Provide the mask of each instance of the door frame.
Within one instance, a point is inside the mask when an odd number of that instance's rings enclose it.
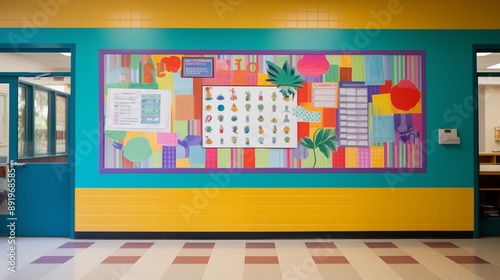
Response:
[[[0,44],[0,52],[5,53],[48,53],[67,52],[71,53],[70,72],[51,72],[55,75],[62,76],[69,76],[71,80],[71,86],[70,84],[71,93],[68,97],[67,114],[67,160],[69,169],[69,202],[70,206],[68,215],[69,223],[69,237],[73,240],[75,231],[74,222],[75,212],[74,208],[75,174],[75,125],[76,118],[75,114],[76,102],[76,46],[75,44],[20,44],[15,46],[8,44]],[[35,77],[45,73],[33,72],[0,72],[1,80],[10,81],[9,94],[9,106],[11,106],[17,101],[18,77]],[[9,133],[9,160],[17,160],[17,134],[13,133]],[[13,116],[9,114],[9,132],[17,129],[17,115]],[[10,97],[15,93],[16,99]],[[10,155],[15,155],[13,159]]]
[[[473,99],[476,105],[475,115],[473,114],[474,121],[473,122],[474,128],[473,126],[474,160],[473,158],[475,168],[474,171],[474,238],[478,238],[481,237],[479,223],[479,205],[480,201],[479,180],[479,135],[480,131],[479,130],[480,126],[479,121],[479,83],[478,81],[479,77],[500,77],[500,71],[492,72],[477,72],[477,52],[493,52],[497,53],[500,52],[500,44],[475,44],[472,46],[473,54]]]

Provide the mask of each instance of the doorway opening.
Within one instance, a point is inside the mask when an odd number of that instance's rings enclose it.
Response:
[[[71,237],[73,233],[74,200],[73,196],[74,180],[71,164],[74,142],[74,93],[72,83],[74,79],[72,68],[74,64],[74,45],[57,45],[37,46],[25,45],[14,50],[8,46],[0,47],[0,119],[2,129],[0,133],[0,218],[2,224],[15,221],[16,236],[64,236]],[[0,235],[12,234],[7,227],[1,227]],[[14,175],[16,180],[10,180]]]
[[[477,164],[478,167],[475,173],[475,180],[476,184],[475,193],[475,237],[490,236],[500,236],[500,216],[499,212],[500,206],[500,110],[498,109],[500,106],[500,46],[475,46],[476,62],[476,77],[474,81],[477,104],[477,128],[475,137],[477,141],[477,147],[475,147]]]

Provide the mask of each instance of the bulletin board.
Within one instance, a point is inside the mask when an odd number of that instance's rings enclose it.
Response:
[[[360,51],[353,54],[337,51],[166,51],[101,50],[99,54],[100,78],[99,110],[100,116],[100,171],[104,173],[123,172],[211,172],[217,170],[248,172],[426,172],[425,136],[425,51]]]

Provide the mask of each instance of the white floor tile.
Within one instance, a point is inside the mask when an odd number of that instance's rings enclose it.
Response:
[[[335,242],[335,243],[354,268],[363,279],[372,280],[370,279],[377,280],[381,279],[388,280],[398,280],[403,279],[398,274],[391,269],[370,249],[360,240],[343,240]]]
[[[282,275],[284,279],[323,279],[310,253],[303,240],[280,240],[276,242],[277,251]]]
[[[417,261],[442,279],[473,280],[479,279],[479,278],[466,269],[447,258],[434,249],[428,247],[419,240],[414,240],[410,241],[405,241],[405,246],[401,245],[399,241],[394,241],[394,243],[401,247],[407,254],[412,256]],[[445,240],[440,240],[440,242],[447,241]]]
[[[157,241],[125,274],[126,278],[120,280],[158,279],[161,279],[171,265],[171,264],[180,251],[183,244],[171,244],[165,241]]]
[[[243,280],[243,276],[245,252],[245,241],[235,241],[229,240],[227,241],[217,241],[204,274],[203,280]]]

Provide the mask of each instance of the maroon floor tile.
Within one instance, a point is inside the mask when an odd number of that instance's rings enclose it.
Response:
[[[43,256],[39,258],[32,262],[32,264],[62,264],[66,262],[72,258],[74,256]]]
[[[100,263],[104,264],[134,264],[142,257],[140,256],[110,256],[105,259],[105,260]]]
[[[316,264],[349,264],[349,261],[343,256],[312,256],[313,259]]]
[[[417,261],[413,258],[410,256],[380,256],[381,259],[387,264],[418,264],[418,261]]]
[[[79,248],[77,249],[83,248],[87,248],[94,244],[96,242],[68,242],[58,247],[59,248]]]
[[[126,249],[147,249],[151,247],[155,243],[151,242],[127,242],[121,246],[121,248]]]
[[[183,247],[185,249],[213,249],[215,245],[215,243],[209,242],[211,243],[204,242],[206,243],[200,242],[186,242]]]
[[[306,247],[310,249],[321,248],[337,248],[337,246],[332,242],[305,242]]]
[[[208,264],[210,257],[208,256],[178,256],[174,259],[173,264]]]
[[[379,248],[384,248],[382,249],[389,248],[398,248],[396,245],[391,242],[364,242],[367,247],[374,249]]]
[[[263,249],[272,248],[276,248],[274,242],[247,242],[246,244],[246,248],[255,249]]]
[[[450,259],[459,264],[487,264],[490,263],[476,256],[446,256]]]
[[[434,249],[441,248],[459,248],[458,246],[450,242],[422,242],[426,245],[431,248],[436,248]]]
[[[279,264],[279,261],[277,256],[246,256],[245,259],[245,264]]]

